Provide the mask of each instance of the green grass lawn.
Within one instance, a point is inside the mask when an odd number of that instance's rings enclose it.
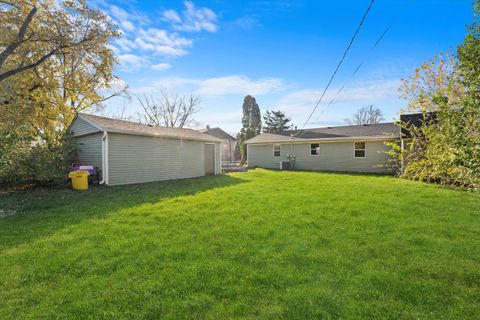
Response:
[[[0,319],[78,318],[215,319],[235,318],[276,319],[358,319],[480,319],[480,195],[383,176],[322,173],[269,171],[257,169],[249,172],[179,181],[109,188],[95,188],[87,192],[65,190],[16,193],[0,198],[0,209],[16,210],[16,215],[0,218]]]

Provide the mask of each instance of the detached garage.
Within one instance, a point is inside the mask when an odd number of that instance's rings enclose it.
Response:
[[[96,165],[100,170],[102,183],[109,185],[119,185],[196,177],[221,173],[221,140],[200,132],[190,129],[161,127],[79,113],[73,121],[70,127],[70,131],[77,146],[78,160],[84,164]]]

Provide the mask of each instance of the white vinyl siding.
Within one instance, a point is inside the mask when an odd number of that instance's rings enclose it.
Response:
[[[70,132],[71,132],[73,136],[79,136],[93,133],[101,131],[99,129],[91,124],[85,120],[77,116],[72,123],[70,127]]]
[[[352,155],[352,141],[347,142],[320,142],[320,155],[316,156],[311,156],[311,143],[299,144],[282,144],[282,148],[289,150],[296,156],[295,169],[300,170],[325,171],[367,172],[389,172],[385,166],[389,156],[384,152],[390,149],[385,145],[383,141],[366,141],[367,154],[365,158],[354,158]],[[279,168],[279,162],[288,160],[285,155],[278,157],[273,157],[272,150],[273,144],[258,145],[252,144],[248,144],[248,166],[275,169]]]
[[[109,185],[116,185],[187,178],[203,176],[205,174],[204,161],[204,142],[133,135],[109,133],[109,153],[108,157],[109,165]],[[221,169],[220,152],[220,144],[216,143],[216,174],[220,173]]]
[[[74,141],[76,145],[77,151],[77,160],[83,164],[97,166],[102,172],[102,132],[97,134],[92,134],[78,137],[74,137]]]

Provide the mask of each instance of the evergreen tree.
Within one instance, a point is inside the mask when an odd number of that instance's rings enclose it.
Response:
[[[249,95],[245,96],[242,108],[243,112],[242,123],[242,128],[240,132],[240,137],[239,141],[240,143],[241,161],[246,161],[247,157],[247,149],[244,143],[247,140],[259,134],[260,134],[262,126],[261,115],[259,107],[254,97]]]
[[[268,109],[266,113],[263,117],[265,125],[263,128],[263,132],[277,132],[285,130],[290,128],[292,126],[288,123],[290,123],[291,119],[286,116],[283,112],[279,111],[268,111]]]

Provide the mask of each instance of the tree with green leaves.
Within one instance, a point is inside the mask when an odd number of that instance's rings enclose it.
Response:
[[[272,111],[267,110],[264,116],[263,117],[264,121],[263,132],[277,132],[289,129],[291,126],[290,122],[292,122],[290,118],[286,116],[286,114],[280,111],[276,111],[272,110]]]
[[[478,110],[480,107],[480,62],[480,0],[475,0],[474,19],[474,23],[469,27],[469,31],[463,43],[459,44],[458,51],[459,67],[462,77],[461,79],[466,89],[466,100],[467,104],[472,105]]]
[[[458,186],[480,190],[480,63],[480,6],[480,1],[475,1],[475,20],[463,42],[458,46],[457,51],[445,59],[436,58],[428,63],[422,64],[409,79],[405,80],[402,86],[403,95],[408,101],[409,110],[418,110],[422,112],[425,120],[421,126],[417,127],[404,123],[400,124],[410,131],[412,138],[405,142],[405,149],[400,149],[392,144],[392,153],[398,155],[402,165],[401,175],[407,178]]]
[[[247,157],[247,149],[244,143],[247,140],[254,137],[260,133],[262,128],[261,113],[258,105],[255,98],[250,95],[245,96],[242,108],[243,113],[242,122],[242,128],[240,132],[240,144],[241,160],[242,162],[246,161]]]

